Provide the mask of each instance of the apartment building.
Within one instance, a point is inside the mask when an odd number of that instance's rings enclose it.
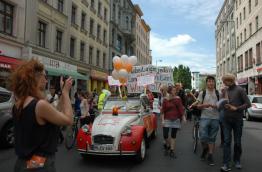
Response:
[[[16,1],[18,0],[7,0],[9,1],[0,0],[0,87],[7,87],[7,79],[11,71],[16,68],[20,61],[22,56],[24,47],[25,21],[25,11],[26,1],[24,0]]]
[[[143,65],[148,64],[152,64],[152,58],[150,54],[150,30],[151,30],[150,26],[146,23],[144,19],[142,19],[143,13],[141,9],[138,4],[136,4],[134,5],[135,15],[135,37],[136,39],[135,48],[134,52],[138,59],[138,64]]]

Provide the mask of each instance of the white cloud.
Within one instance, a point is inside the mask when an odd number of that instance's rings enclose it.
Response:
[[[189,35],[187,34],[183,34],[171,37],[172,38],[164,38],[157,34],[153,33],[151,33],[150,42],[150,46],[152,50],[153,58],[153,65],[156,61],[162,60],[162,62],[159,62],[159,65],[174,66],[178,66],[176,65],[182,64],[190,67],[191,71],[210,72],[215,72],[214,65],[215,67],[215,55],[213,54],[204,53],[199,51],[193,51],[190,45],[195,42],[197,41]]]
[[[197,20],[202,23],[206,24],[210,24],[210,23],[214,24],[216,18],[221,7],[223,3],[223,0],[161,0],[161,4],[159,0],[148,0],[153,3],[157,3],[159,6],[163,6],[167,7],[171,10],[176,14],[180,13],[181,14],[185,16],[185,18],[191,19],[193,20]]]

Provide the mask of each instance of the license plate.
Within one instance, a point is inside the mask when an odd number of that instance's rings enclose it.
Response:
[[[109,144],[111,145],[92,145],[91,148],[92,150],[97,151],[112,151],[113,149],[113,145]]]

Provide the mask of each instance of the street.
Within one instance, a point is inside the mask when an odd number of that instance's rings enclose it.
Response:
[[[89,157],[89,160],[83,160],[81,156],[74,150],[67,151],[62,143],[59,147],[58,153],[56,155],[56,166],[58,172],[81,172],[85,171],[106,172],[154,172],[152,171],[161,172],[159,171],[172,172],[176,171],[183,172],[218,172],[222,163],[222,150],[219,146],[220,140],[218,134],[217,146],[215,154],[215,166],[209,166],[204,162],[200,161],[200,151],[198,151],[197,155],[193,154],[192,149],[192,135],[191,131],[192,127],[192,122],[187,122],[179,132],[177,136],[177,159],[172,159],[168,156],[164,156],[162,146],[162,133],[158,129],[158,134],[156,139],[152,141],[146,157],[145,161],[140,164],[135,163],[132,158],[115,158],[109,157],[105,158],[97,157]],[[258,121],[254,122],[249,122],[245,121],[244,126],[243,139],[243,153],[242,160],[243,168],[240,172],[257,172],[262,170],[261,156],[262,148],[262,123]],[[13,171],[15,161],[15,157],[13,149],[6,150],[0,150],[0,172],[9,172]],[[240,171],[234,168],[233,167],[231,171]]]

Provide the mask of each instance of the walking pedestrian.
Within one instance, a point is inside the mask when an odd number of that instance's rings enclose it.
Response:
[[[167,91],[169,95],[168,97],[163,99],[163,102],[161,110],[161,118],[163,129],[163,134],[165,142],[165,152],[167,155],[169,150],[169,153],[170,157],[176,157],[175,152],[175,146],[177,130],[181,127],[181,119],[185,120],[184,113],[184,108],[181,101],[180,97],[176,96],[177,94],[177,89],[173,86],[169,86]],[[171,137],[169,140],[169,130],[171,130]]]
[[[32,59],[23,63],[12,73],[10,85],[15,97],[15,103],[12,110],[13,113],[14,123],[15,151],[17,158],[14,170],[15,172],[36,171],[55,172],[55,153],[57,150],[58,133],[60,125],[72,125],[73,121],[72,115],[73,113],[71,103],[69,96],[69,92],[72,85],[72,81],[71,77],[64,82],[61,76],[60,83],[62,94],[58,105],[59,111],[54,108],[50,103],[46,101],[44,93],[46,84],[47,82],[46,75],[43,64],[36,60]]]
[[[225,106],[224,115],[224,138],[223,161],[223,166],[221,167],[221,171],[230,171],[231,169],[230,165],[231,157],[231,149],[232,131],[234,135],[234,149],[233,160],[237,169],[241,169],[242,167],[240,159],[241,158],[242,150],[241,140],[242,136],[243,124],[243,115],[245,110],[251,106],[250,100],[249,100],[245,91],[245,90],[235,84],[235,76],[230,74],[228,74],[222,77],[222,79],[223,83],[229,88],[226,90],[228,97],[228,102]]]
[[[197,106],[200,110],[201,108],[200,127],[200,140],[202,145],[203,151],[201,155],[201,160],[205,160],[208,153],[207,161],[208,159],[208,164],[211,166],[216,165],[214,164],[213,153],[214,153],[216,137],[219,129],[219,115],[216,104],[218,102],[219,98],[219,94],[217,90],[215,88],[215,78],[212,76],[207,76],[206,81],[206,90],[200,92],[198,98],[198,102],[200,102]]]
[[[91,119],[90,118],[89,110],[89,106],[86,93],[84,92],[80,92],[79,96],[80,102],[80,110],[81,114],[80,119],[81,126],[83,126],[85,124],[89,124]]]

